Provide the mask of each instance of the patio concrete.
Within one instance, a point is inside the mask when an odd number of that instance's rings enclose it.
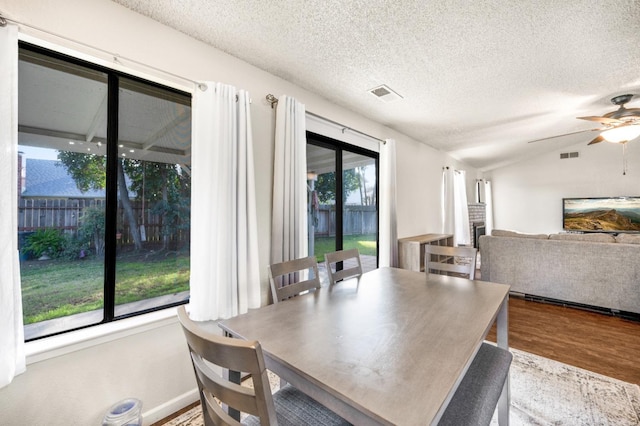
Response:
[[[25,325],[24,328],[25,340],[30,340],[42,336],[49,335],[100,323],[103,319],[103,309],[81,313]],[[189,291],[162,296],[116,306],[115,311],[115,316],[124,316],[133,313],[152,309],[156,307],[177,303],[188,300],[189,296]]]

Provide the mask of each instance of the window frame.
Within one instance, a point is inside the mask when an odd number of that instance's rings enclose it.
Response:
[[[174,302],[167,304],[121,315],[115,316],[116,268],[117,237],[117,215],[113,213],[118,209],[118,190],[117,186],[119,113],[119,94],[121,87],[120,80],[125,79],[136,84],[161,90],[171,96],[181,99],[189,100],[188,104],[192,109],[193,103],[193,93],[179,88],[152,80],[149,76],[139,77],[134,71],[126,72],[98,64],[99,60],[83,59],[87,55],[65,53],[55,50],[50,47],[44,47],[32,40],[20,38],[18,42],[18,52],[29,51],[105,74],[107,78],[107,119],[106,152],[105,215],[105,236],[103,306],[102,310],[103,316],[102,321],[91,324],[74,327],[24,340],[28,343],[82,330],[168,309],[188,303],[188,300]],[[130,324],[143,324],[147,321],[134,321]],[[152,315],[152,319],[158,316]]]

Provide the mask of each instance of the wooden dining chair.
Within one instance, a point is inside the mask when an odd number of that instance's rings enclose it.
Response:
[[[425,261],[424,259],[425,271],[427,274],[432,273],[446,275],[457,276],[473,280],[475,277],[477,249],[472,247],[457,247],[430,245],[425,245]]]
[[[315,257],[311,256],[305,258],[297,259],[269,265],[269,277],[271,290],[274,303],[277,303],[298,295],[304,292],[319,289],[321,286],[319,275],[318,266]]]
[[[261,346],[259,342],[224,337],[207,331],[190,319],[184,306],[179,306],[178,317],[185,335],[199,391],[205,426],[222,425],[278,425],[282,426],[305,425],[326,425],[335,426],[350,425],[344,419],[289,384],[272,395]],[[253,384],[253,388],[234,383],[218,372],[217,368],[250,374]],[[242,423],[235,419],[224,410],[222,404],[244,414]]]
[[[332,285],[341,280],[354,277],[358,277],[363,274],[359,251],[356,249],[349,249],[329,253],[325,253],[325,263],[329,284]],[[342,270],[339,270],[340,264],[341,263]]]

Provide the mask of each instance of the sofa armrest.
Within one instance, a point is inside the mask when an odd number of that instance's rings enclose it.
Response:
[[[480,261],[480,280],[487,281],[491,280],[490,272],[491,260],[491,252],[490,248],[491,240],[490,236],[483,235],[479,237],[478,245],[479,243]]]

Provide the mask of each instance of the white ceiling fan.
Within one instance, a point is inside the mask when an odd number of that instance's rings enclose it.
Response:
[[[601,134],[589,143],[589,145],[601,142],[603,140],[614,143],[625,143],[640,136],[640,108],[625,108],[625,104],[629,102],[633,96],[632,93],[613,97],[610,101],[615,105],[619,105],[618,109],[603,116],[597,116],[577,117],[580,119],[599,122],[605,126]]]
[[[640,108],[625,108],[625,105],[631,100],[634,95],[629,94],[612,97],[611,102],[619,107],[617,110],[607,113],[602,116],[594,116],[576,117],[579,119],[597,122],[601,123],[603,127],[592,129],[583,130],[530,141],[527,143],[532,143],[579,133],[597,131],[602,132],[588,143],[588,145],[596,144],[604,141],[621,144],[623,148],[623,175],[626,175],[627,167],[627,142],[635,139],[640,136]]]
[[[634,95],[629,94],[612,97],[611,102],[619,107],[617,110],[607,113],[602,116],[594,116],[576,117],[579,119],[602,123],[602,127],[593,129],[582,130],[529,141],[528,143],[533,143],[580,133],[597,131],[602,132],[587,144],[590,145],[606,141],[613,143],[621,143],[623,144],[640,136],[640,108],[625,108],[625,105],[631,100]]]

